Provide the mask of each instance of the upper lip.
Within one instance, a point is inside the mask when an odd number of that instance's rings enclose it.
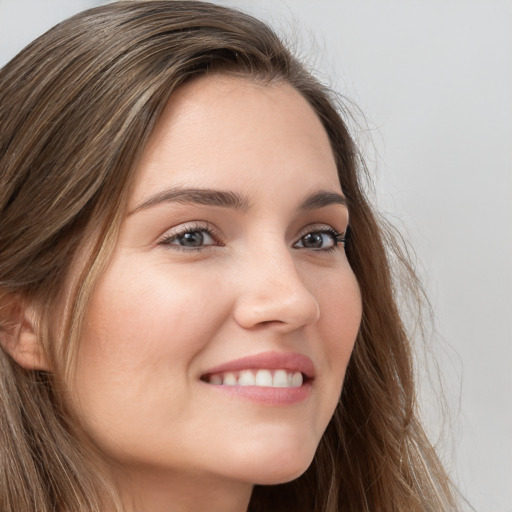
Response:
[[[209,369],[202,374],[205,375],[210,375],[218,373],[233,372],[249,369],[266,369],[273,370],[282,369],[294,372],[300,372],[305,376],[310,379],[314,378],[315,374],[314,364],[310,358],[302,354],[296,353],[266,352],[247,356],[218,365]]]

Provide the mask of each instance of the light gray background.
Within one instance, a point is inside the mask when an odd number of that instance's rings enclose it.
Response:
[[[300,52],[313,56],[310,60],[320,76],[327,79],[335,89],[355,101],[367,116],[368,129],[356,132],[369,159],[370,168],[375,172],[380,206],[399,225],[416,250],[420,270],[435,310],[438,335],[437,357],[446,377],[445,390],[452,413],[445,422],[453,440],[442,445],[442,454],[461,489],[478,512],[512,512],[512,502],[512,222],[512,2],[503,0],[285,0],[237,1],[219,2],[239,6],[265,19],[299,43]],[[106,2],[90,0],[0,0],[0,66],[51,25],[79,10]],[[429,427],[435,440],[440,432],[439,413],[427,406]],[[424,392],[424,402],[430,402],[428,392]]]

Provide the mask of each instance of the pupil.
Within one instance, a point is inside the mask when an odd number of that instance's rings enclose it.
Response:
[[[302,242],[305,247],[316,248],[321,248],[323,243],[323,238],[321,233],[311,233],[306,235],[302,238]]]
[[[179,241],[180,245],[190,247],[197,247],[202,245],[204,239],[203,234],[199,231],[194,231],[196,232],[191,232],[183,234]]]

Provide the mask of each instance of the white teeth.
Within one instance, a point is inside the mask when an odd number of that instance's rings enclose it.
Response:
[[[236,386],[237,384],[237,379],[234,373],[229,372],[224,374],[223,383],[223,385]]]
[[[273,386],[276,387],[287,387],[289,386],[288,379],[288,375],[286,371],[284,370],[278,370],[274,373],[273,382]]]
[[[255,384],[255,377],[252,372],[252,371],[248,370],[244,370],[240,372],[238,380],[238,385],[243,386],[254,386]]]
[[[214,385],[237,386],[279,387],[286,387],[297,388],[302,386],[303,382],[303,376],[301,372],[290,372],[284,369],[280,369],[273,371],[266,369],[249,369],[238,372],[228,372],[221,374],[216,374],[212,375],[208,378],[208,382]]]
[[[301,373],[299,372],[295,372],[292,377],[291,382],[291,387],[299,387],[301,386],[303,382],[303,378]]]
[[[273,383],[272,373],[268,370],[259,370],[256,372],[255,381],[255,385],[263,387],[272,387]]]

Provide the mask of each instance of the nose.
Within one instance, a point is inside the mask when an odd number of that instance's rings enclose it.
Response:
[[[269,326],[283,333],[290,332],[305,326],[316,323],[320,316],[319,304],[316,298],[306,286],[288,249],[284,247],[280,251],[265,255],[260,253],[250,264],[244,267],[243,283],[236,301],[234,312],[235,319],[240,326],[246,329],[250,329],[260,326]]]

